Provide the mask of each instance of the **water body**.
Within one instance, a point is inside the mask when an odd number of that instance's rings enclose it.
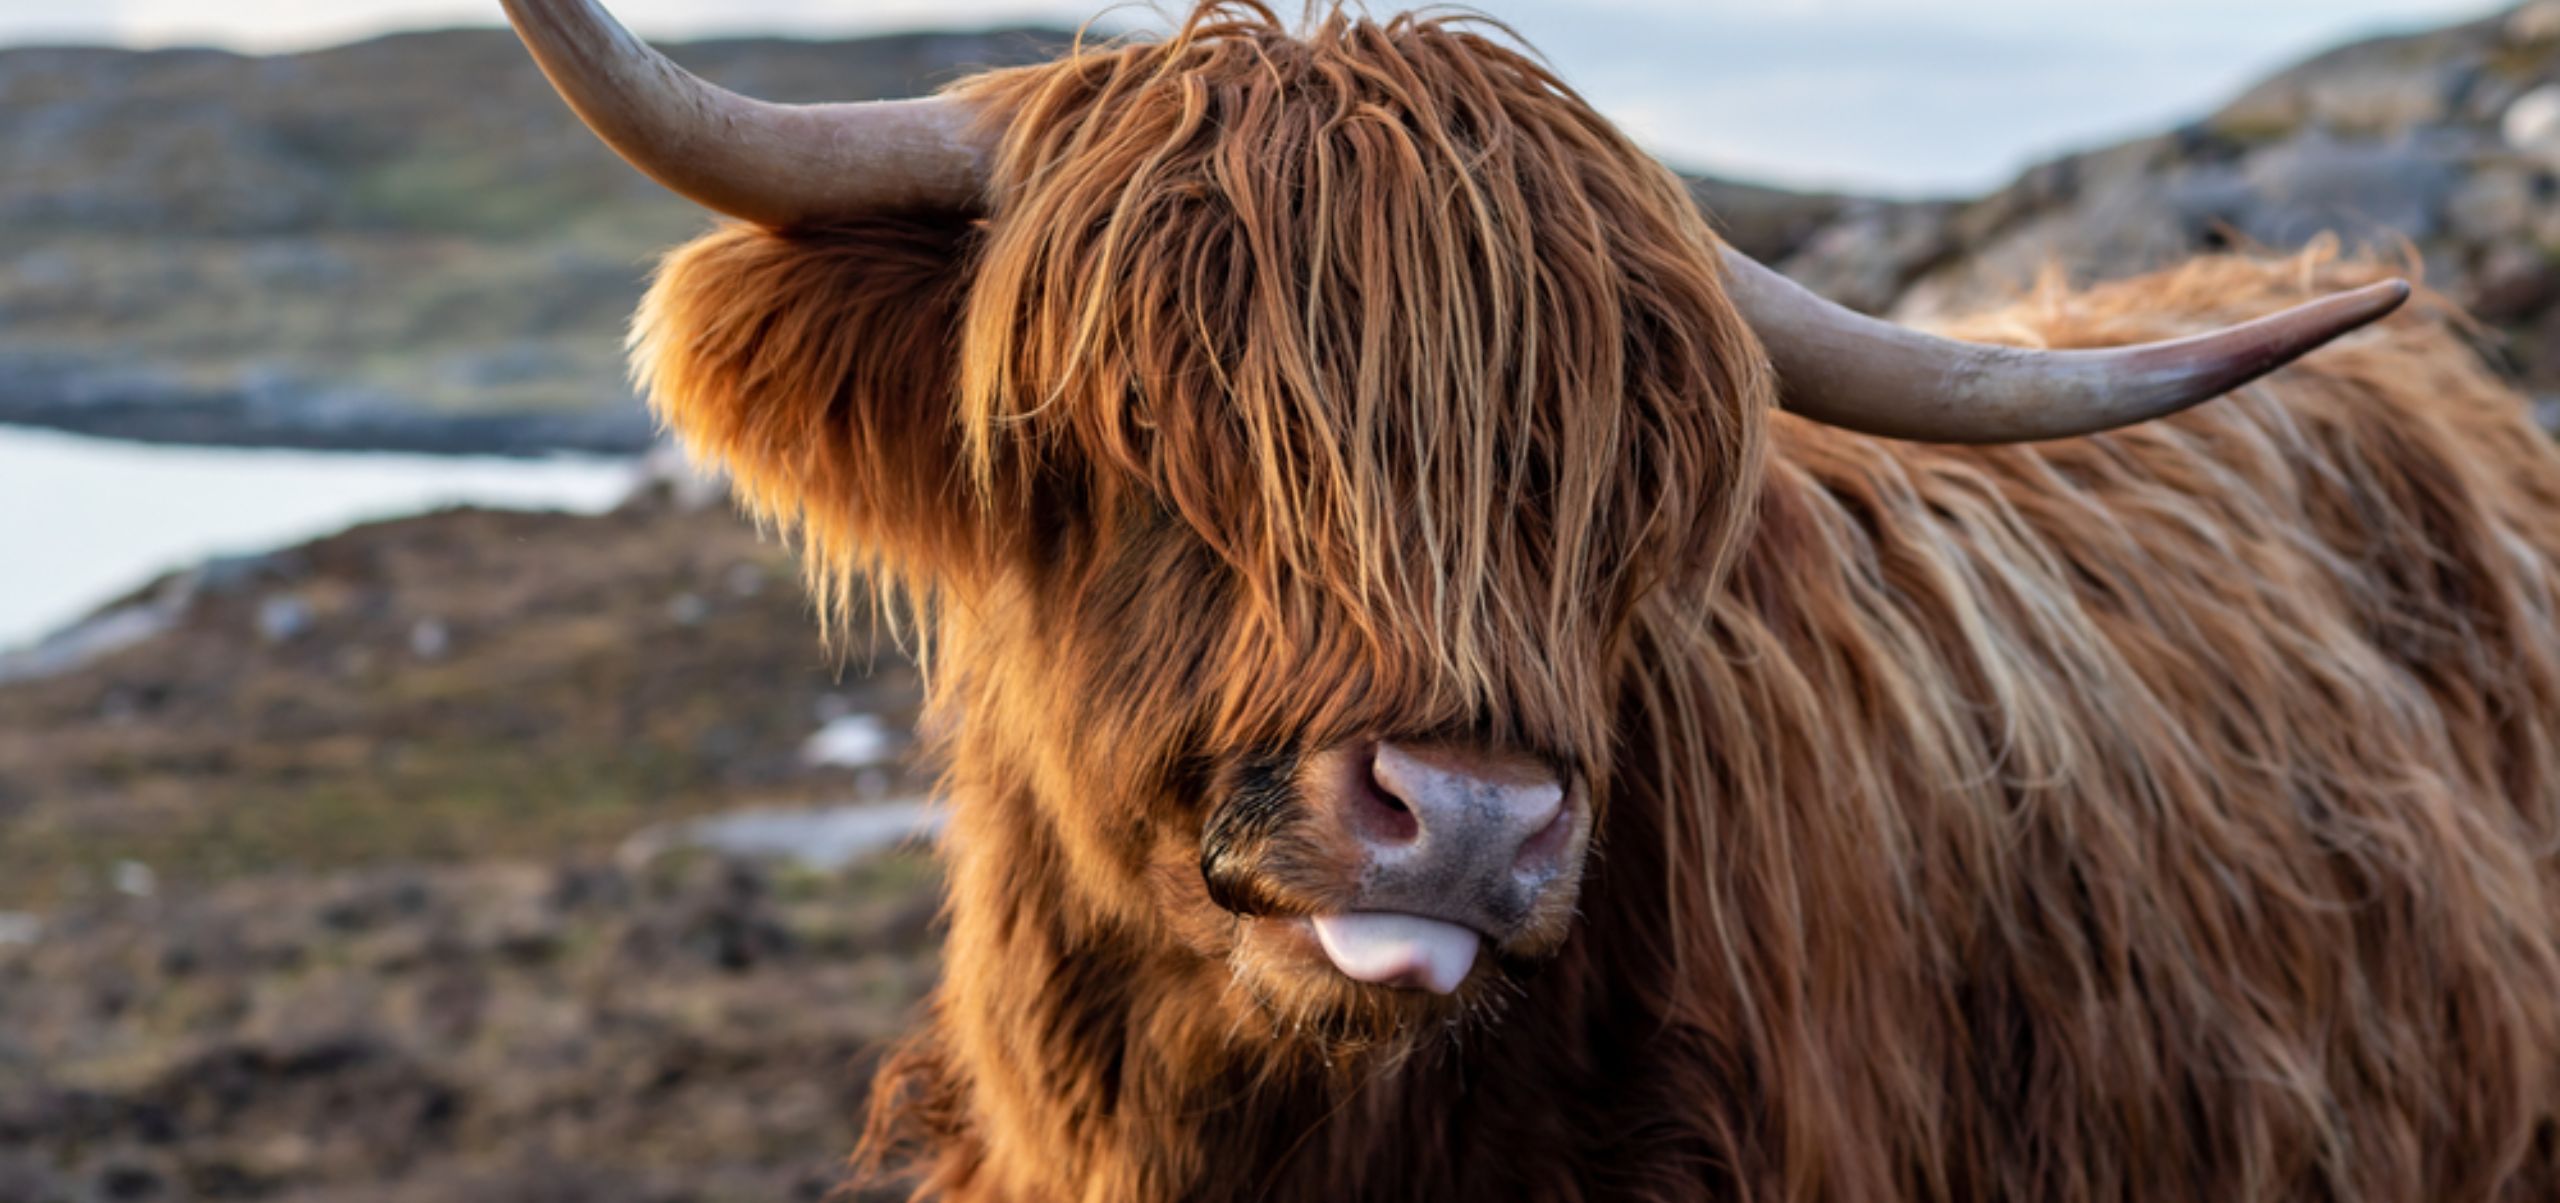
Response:
[[[258,552],[333,533],[352,525],[458,504],[595,513],[610,509],[631,490],[638,471],[630,461],[615,459],[508,460],[404,455],[149,446],[0,426],[0,650],[25,645],[155,576],[217,555]]]

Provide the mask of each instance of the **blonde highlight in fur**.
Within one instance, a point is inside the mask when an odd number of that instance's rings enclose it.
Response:
[[[882,221],[788,235],[727,229],[669,259],[634,336],[641,375],[668,424],[803,548],[822,599],[888,581],[919,599],[936,653],[929,720],[954,808],[947,973],[930,1017],[880,1074],[863,1167],[951,1200],[2545,1200],[2560,1190],[2560,459],[2438,306],[2422,306],[2199,411],[2099,437],[1994,449],[1888,443],[1779,415],[1756,346],[1717,283],[1715,243],[1674,181],[1505,38],[1465,21],[1319,15],[1294,32],[1253,5],[1208,4],[1164,43],[1106,47],[960,85],[1006,131],[985,220]],[[1587,779],[1601,820],[1572,939],[1455,1012],[1264,974],[1202,882],[1203,817],[1249,766],[1350,740],[1420,732],[1538,750]],[[2219,328],[2379,274],[2324,247],[2286,261],[2232,255],[2082,292],[2056,285],[1956,332],[2026,346],[2114,346]]]

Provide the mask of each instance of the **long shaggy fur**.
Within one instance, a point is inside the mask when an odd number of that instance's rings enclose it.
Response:
[[[2539,1200],[2560,1197],[2560,598],[2560,462],[2438,312],[2405,316],[2181,418],[2095,438],[1992,450],[1892,444],[1775,415],[1771,381],[1715,275],[1715,243],[1673,180],[1526,57],[1462,22],[1328,18],[1294,35],[1259,10],[1219,5],[1163,44],[1101,49],[962,85],[1008,132],[984,223],[889,222],[787,235],[729,229],[671,257],[640,321],[637,360],[665,419],[801,545],[827,595],[886,579],[916,599],[936,656],[932,704],[955,808],[949,970],[930,1021],[882,1074],[868,1164],[951,1200]],[[1603,811],[1578,934],[1552,963],[1516,967],[1504,1006],[1426,1023],[1237,986],[1231,918],[1204,895],[1197,852],[1210,799],[1259,755],[1383,732],[1449,734],[1538,749],[1580,770]],[[1963,332],[2023,344],[2095,347],[2197,332],[2378,275],[2322,252],[2282,263],[2223,257],[2081,294],[2054,288]]]

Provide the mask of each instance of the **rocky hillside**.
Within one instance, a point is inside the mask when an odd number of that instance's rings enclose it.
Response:
[[[262,58],[199,50],[142,53],[88,49],[0,50],[0,289],[0,419],[168,440],[444,450],[639,449],[650,432],[623,385],[618,338],[654,252],[702,227],[703,217],[631,172],[574,122],[508,33],[469,31],[396,36],[314,53]],[[731,40],[672,47],[673,56],[714,81],[775,100],[855,99],[916,93],[978,68],[1048,57],[1062,35],[1018,31],[825,42]]]
[[[2422,258],[2426,279],[2474,310],[2532,391],[2560,395],[2560,2],[2541,0],[2492,19],[2346,46],[2276,75],[2209,115],[2174,131],[2048,162],[1992,196],[1962,204],[1849,207],[1782,260],[1786,271],[1860,308],[1921,320],[2017,292],[2049,266],[2080,279],[2115,278],[2234,244],[2288,249],[2331,234],[2379,255]]]

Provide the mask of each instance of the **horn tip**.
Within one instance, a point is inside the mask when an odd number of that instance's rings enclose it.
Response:
[[[2377,322],[2402,308],[2415,294],[2416,288],[2409,280],[2394,278],[2339,292],[2294,311],[2308,317],[2317,312],[2319,319],[2313,328],[2322,331],[2303,349],[2308,350],[2328,341]]]
[[[2408,302],[2415,294],[2415,286],[2407,279],[2396,278],[2375,283],[2358,290],[2370,311],[2371,319],[2378,319],[2395,311]]]

